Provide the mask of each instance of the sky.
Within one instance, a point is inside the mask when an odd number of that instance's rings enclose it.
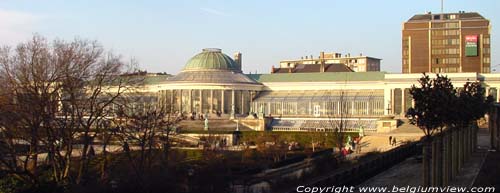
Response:
[[[281,59],[298,59],[302,56],[311,55],[318,57],[320,51],[357,55],[361,54],[382,59],[381,70],[396,73],[401,72],[401,35],[402,23],[414,15],[429,12],[439,13],[441,9],[441,0],[435,0],[285,0],[254,0],[250,1],[224,0],[174,0],[170,1],[104,0],[0,0],[0,45],[14,45],[27,40],[36,33],[51,39],[57,38],[71,40],[76,37],[99,41],[105,48],[121,55],[126,59],[133,58],[138,61],[141,68],[150,72],[165,72],[176,75],[189,59],[204,48],[221,48],[223,52],[232,57],[235,52],[242,52],[244,73],[269,73],[273,65],[278,66]],[[497,50],[500,45],[500,38],[497,34],[500,29],[500,0],[444,0],[444,12],[466,11],[471,12],[478,12],[491,21],[491,68],[500,71],[500,56]]]

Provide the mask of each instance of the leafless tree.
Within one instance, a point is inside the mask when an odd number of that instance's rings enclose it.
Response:
[[[37,181],[37,167],[39,154],[42,150],[41,142],[50,128],[51,122],[54,118],[57,107],[57,97],[60,90],[59,82],[60,78],[60,70],[54,62],[54,58],[46,41],[42,37],[35,36],[32,40],[26,43],[18,45],[14,50],[8,47],[2,48],[0,55],[1,71],[2,75],[3,95],[8,99],[3,101],[1,107],[6,116],[2,118],[2,126],[4,129],[4,133],[2,141],[7,145],[9,153],[8,156],[2,156],[2,162],[4,167],[9,168],[10,172],[20,179],[34,183]],[[17,146],[24,143],[28,144],[29,149],[27,153],[19,152]]]
[[[341,90],[337,92],[331,92],[327,94],[327,105],[325,108],[331,110],[326,110],[327,121],[324,122],[326,128],[331,128],[333,132],[335,140],[334,141],[335,145],[339,152],[341,151],[344,145],[345,132],[347,128],[349,123],[348,119],[351,115],[350,105],[348,104],[347,97],[347,93],[345,90]]]
[[[121,106],[114,123],[119,127],[118,136],[124,147],[124,152],[130,161],[130,165],[136,177],[141,190],[146,191],[148,182],[152,180],[148,178],[148,174],[152,171],[154,165],[162,164],[167,165],[169,148],[170,148],[170,136],[173,127],[179,120],[174,116],[162,105],[158,105],[147,96],[142,96],[138,98],[128,97],[126,102]],[[154,151],[160,149],[164,151]],[[135,104],[141,104],[136,106]]]
[[[14,49],[3,47],[0,51],[0,79],[2,87],[0,110],[4,115],[0,121],[0,128],[4,128],[1,137],[2,142],[6,144],[8,156],[0,156],[1,168],[7,168],[9,173],[24,181],[36,184],[38,179],[38,164],[42,162],[38,158],[43,155],[49,164],[53,179],[57,182],[70,180],[79,183],[85,174],[88,163],[88,150],[92,143],[92,139],[104,125],[106,118],[110,112],[110,105],[129,88],[134,86],[129,80],[120,75],[124,73],[126,65],[120,57],[106,52],[97,42],[79,39],[69,42],[61,40],[56,40],[50,43],[41,36],[35,35],[32,40],[20,44]],[[78,171],[73,177],[70,173],[71,169],[74,165],[72,157],[79,156]],[[25,153],[16,148],[26,142],[29,150]],[[75,154],[75,148],[77,143],[82,146],[80,154]],[[79,135],[83,141],[74,141]]]

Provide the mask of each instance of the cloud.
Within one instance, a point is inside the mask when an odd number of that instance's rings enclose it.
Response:
[[[0,41],[2,45],[11,45],[16,44],[29,38],[34,32],[35,24],[42,18],[33,14],[24,12],[8,10],[0,10]]]
[[[228,16],[229,14],[223,12],[215,9],[209,8],[201,8],[199,9],[207,13],[220,16]]]

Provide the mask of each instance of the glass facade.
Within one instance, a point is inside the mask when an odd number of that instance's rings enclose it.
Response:
[[[316,91],[265,91],[261,92],[257,99],[252,104],[252,109],[258,109],[256,113],[261,112],[267,115],[277,116],[298,117],[335,117],[343,115],[356,116],[360,117],[367,116],[379,116],[384,114],[384,101],[383,90],[350,90],[346,91],[324,90],[320,90]]]
[[[219,90],[197,89],[188,90],[185,89],[181,90],[163,90],[159,91],[157,96],[159,105],[168,111],[174,113],[189,113],[193,112],[200,113],[215,113],[230,114],[234,105],[235,114],[249,114],[250,110],[250,104],[252,93],[255,97],[254,91],[242,90]]]

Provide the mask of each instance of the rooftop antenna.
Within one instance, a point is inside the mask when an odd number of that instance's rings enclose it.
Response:
[[[441,13],[444,13],[444,0],[441,0]]]

